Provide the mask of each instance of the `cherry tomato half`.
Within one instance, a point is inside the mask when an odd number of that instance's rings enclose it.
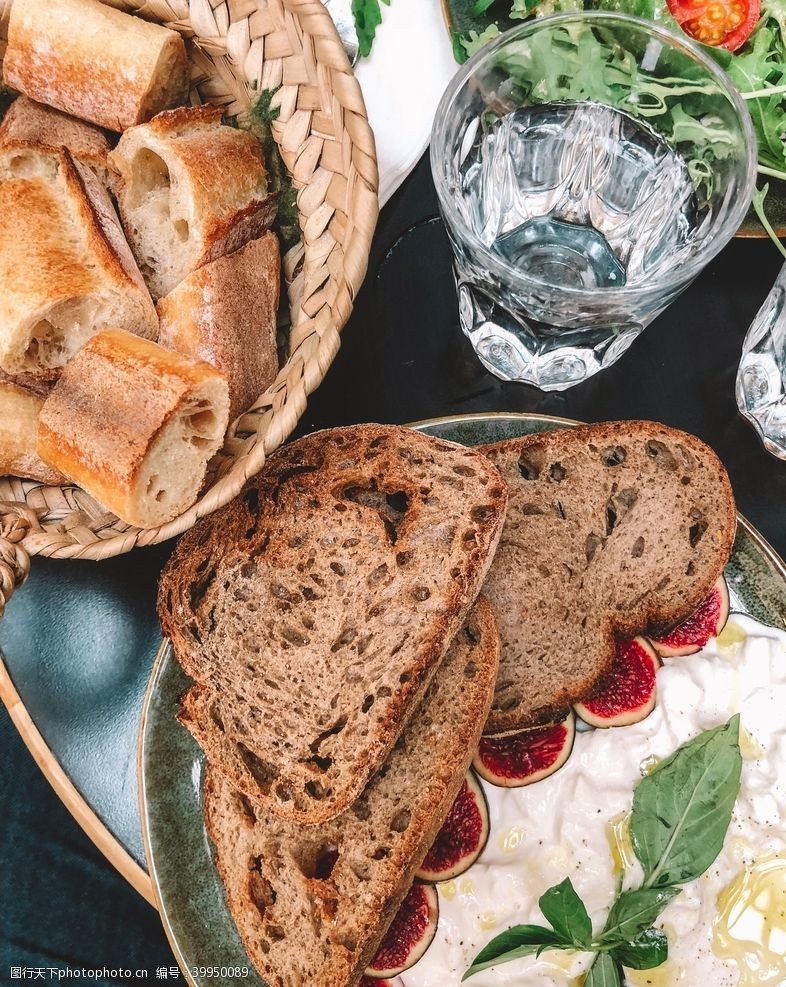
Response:
[[[761,11],[761,0],[668,0],[668,6],[671,13],[686,33],[696,40],[707,45],[721,47],[733,51],[741,47],[751,34],[759,19]]]

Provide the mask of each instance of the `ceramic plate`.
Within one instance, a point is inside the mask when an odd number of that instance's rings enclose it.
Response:
[[[148,686],[140,733],[140,794],[145,851],[166,933],[188,982],[195,987],[263,987],[263,982],[250,964],[228,911],[203,824],[201,802],[203,756],[197,744],[175,718],[178,697],[189,683],[165,643],[161,649]],[[786,628],[786,568],[764,539],[741,517],[733,553],[726,571],[733,611],[747,613],[764,623]],[[424,432],[468,445],[474,445],[576,424],[569,421],[542,416],[498,414],[468,416],[415,423]]]

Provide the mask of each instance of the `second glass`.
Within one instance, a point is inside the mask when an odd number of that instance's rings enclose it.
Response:
[[[443,96],[432,133],[431,164],[442,212],[454,251],[461,324],[484,365],[499,377],[533,384],[545,390],[561,390],[580,382],[617,360],[643,330],[690,282],[735,233],[749,205],[756,175],[756,142],[748,111],[726,74],[692,42],[641,18],[605,12],[556,15],[509,31],[468,61]]]

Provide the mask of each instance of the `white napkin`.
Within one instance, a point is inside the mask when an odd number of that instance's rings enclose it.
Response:
[[[402,183],[420,158],[429,143],[432,124],[439,99],[457,68],[439,0],[391,0],[390,5],[381,5],[383,20],[377,31],[371,55],[358,61],[355,72],[362,88],[371,125],[375,135],[380,178],[379,199],[382,206]]]

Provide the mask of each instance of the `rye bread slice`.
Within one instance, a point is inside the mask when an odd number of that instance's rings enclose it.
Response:
[[[204,743],[208,760],[248,796],[268,799],[270,810],[283,818],[314,824],[335,816],[349,806],[384,760],[421,697],[481,587],[502,529],[508,491],[498,472],[481,453],[397,426],[363,425],[312,434],[277,451],[231,506],[202,520],[182,538],[162,576],[158,611],[179,663],[196,682],[195,697],[183,699],[183,719]],[[190,702],[205,689],[223,741],[217,745],[194,725]],[[228,757],[225,739],[235,747]]]
[[[727,473],[713,451],[694,436],[652,422],[632,421],[597,424],[540,434],[483,447],[484,452],[506,477],[511,492],[503,536],[484,588],[496,612],[502,643],[499,677],[486,734],[516,730],[555,719],[567,705],[590,696],[601,685],[614,657],[614,638],[661,633],[688,617],[706,596],[729,558],[736,527],[735,505]]]
[[[313,828],[285,822],[266,814],[266,805],[239,795],[219,772],[209,769],[204,792],[205,819],[231,913],[250,958],[270,987],[353,987],[358,983],[443,822],[462,783],[490,704],[498,662],[499,646],[493,611],[481,596],[434,677],[425,698],[379,772],[371,780],[359,799],[338,818]],[[201,722],[209,723],[209,717],[198,700]]]

